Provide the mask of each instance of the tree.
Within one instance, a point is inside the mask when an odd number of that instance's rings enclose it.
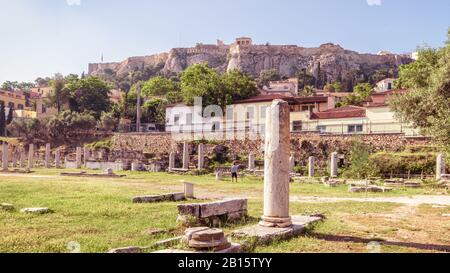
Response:
[[[349,160],[350,164],[349,168],[346,169],[343,175],[345,177],[357,179],[366,179],[370,177],[378,176],[379,171],[375,163],[370,160],[370,148],[364,143],[358,140],[354,140],[351,145],[350,156]]]
[[[245,99],[258,95],[259,93],[256,83],[253,79],[244,73],[238,70],[233,70],[221,76],[226,93],[230,95],[233,101]]]
[[[10,107],[9,110],[6,120],[6,125],[9,125],[12,121],[14,117],[14,108],[12,107]]]
[[[415,62],[405,65],[400,66],[399,77],[396,83],[396,87],[405,89],[412,88],[424,88],[430,85],[431,75],[439,66],[439,61],[445,51],[431,48],[420,48],[419,51],[419,59]]]
[[[68,103],[69,97],[69,93],[68,91],[64,89],[66,83],[66,79],[65,79],[60,75],[57,74],[51,81],[50,79],[50,85],[52,88],[52,92],[48,98],[48,102],[49,106],[55,106],[57,109],[59,114],[61,111],[64,104]],[[68,78],[69,80],[74,78]]]
[[[67,83],[64,88],[64,92],[68,92],[68,98],[69,106],[70,110],[76,112],[80,113],[87,112],[85,111],[94,113],[94,118],[99,119],[102,112],[108,111],[111,105],[109,98],[110,91],[110,87],[107,83],[96,77],[90,76],[83,79],[74,78],[70,79],[66,79]]]
[[[436,140],[450,149],[450,30],[449,28],[448,40],[443,48],[433,50],[429,49],[421,49],[418,61],[401,67],[399,75],[398,85],[403,88],[409,88],[410,91],[400,95],[395,96],[389,100],[389,104],[396,114],[397,118],[405,122],[411,123],[414,127],[419,128],[426,134],[433,136]]]
[[[316,92],[315,88],[313,87],[315,86],[309,85],[308,86],[304,86],[306,87],[301,91],[299,95],[301,96],[308,97],[315,96]]]
[[[365,101],[373,94],[373,86],[368,83],[361,83],[357,85],[356,85],[353,91],[353,94],[350,95],[345,98],[342,103],[342,106],[354,105],[358,106],[362,106]]]
[[[5,105],[3,101],[0,101],[0,136],[5,136],[6,130],[6,124],[5,109]]]
[[[190,67],[182,73],[181,80],[181,91],[185,104],[192,105],[195,97],[202,97],[203,101],[203,106],[214,105],[221,106],[223,110],[224,108],[235,100],[245,99],[259,94],[256,84],[253,79],[238,70],[234,70],[222,75],[218,74],[214,69],[209,68],[207,64],[197,64]]]
[[[187,105],[193,105],[195,97],[203,97],[203,106],[212,105],[219,105],[225,107],[232,99],[224,91],[224,87],[222,83],[221,76],[213,69],[209,68],[207,64],[195,64],[186,69],[182,74],[181,79],[181,89],[184,101]]]
[[[101,115],[100,120],[98,123],[98,127],[104,130],[105,131],[113,131],[117,128],[119,121],[119,120],[115,115],[113,112],[103,112]]]
[[[16,119],[8,126],[8,130],[12,136],[24,138],[22,139],[27,143],[32,143],[36,139],[42,138],[43,134],[47,131],[45,125],[40,120],[36,119]]]
[[[91,131],[95,129],[97,124],[96,120],[92,114],[87,112],[79,113],[71,111],[64,111],[52,117],[47,123],[49,137],[53,140],[61,140],[65,142],[70,141],[70,134],[81,132],[87,132]]]
[[[145,97],[160,96],[164,96],[168,94],[169,93],[175,92],[179,92],[179,87],[176,83],[171,80],[161,76],[157,76],[152,78],[144,83],[142,87],[142,95]]]
[[[165,106],[167,105],[167,101],[162,99],[152,99],[144,103],[143,109],[144,117],[149,123],[164,124],[166,120]]]
[[[334,93],[338,93],[342,91],[342,84],[339,82],[332,82],[334,83],[330,83],[325,86],[324,89],[327,92]]]
[[[263,70],[260,72],[260,76],[258,82],[259,87],[268,86],[269,82],[272,81],[276,81],[281,80],[281,77],[278,70],[276,69],[272,69],[268,70]]]

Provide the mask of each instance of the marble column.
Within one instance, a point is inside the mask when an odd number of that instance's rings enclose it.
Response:
[[[289,168],[290,146],[290,109],[288,103],[282,100],[275,100],[267,110],[266,121],[265,144],[265,161],[264,184],[264,215],[259,225],[269,227],[288,227],[292,225],[292,221],[289,212],[289,191],[290,177]]]
[[[26,156],[25,150],[20,150],[19,164],[19,168],[21,169],[25,168],[25,164]]]
[[[442,176],[445,172],[445,164],[444,153],[443,155],[442,153],[437,156],[436,167],[436,180],[440,181],[442,178]]]
[[[308,172],[309,170],[308,174],[310,178],[316,177],[315,176],[315,157],[311,156],[310,158],[309,156]]]
[[[295,169],[295,157],[293,156],[291,156],[289,160],[289,167],[290,173],[294,173],[295,172],[294,167]]]
[[[17,168],[17,151],[16,148],[13,152],[12,157],[12,165],[13,169]]]
[[[172,151],[169,155],[169,171],[172,171],[175,167],[175,153],[173,152]]]
[[[199,144],[198,149],[198,170],[203,170],[204,168],[204,144]]]
[[[190,158],[189,151],[189,147],[188,143],[185,142],[183,145],[183,169],[188,170],[189,168]]]
[[[194,185],[191,183],[184,182],[184,190],[185,198],[189,198],[190,199],[194,198]]]
[[[60,149],[57,149],[55,152],[55,168],[60,168],[61,166],[61,158]]]
[[[85,147],[84,148],[83,150],[84,160],[83,164],[86,168],[86,162],[89,160],[90,156],[90,152],[89,148]]]
[[[333,179],[334,178],[338,177],[338,154],[339,153],[335,152],[331,154],[330,171],[330,175]]]
[[[34,144],[30,144],[29,146],[28,159],[28,170],[32,170],[34,166]]]
[[[248,170],[253,171],[256,169],[255,160],[255,155],[252,153],[249,154],[248,165]]]
[[[48,144],[46,144],[45,153],[45,168],[51,168],[50,160],[51,150],[51,146],[48,142]]]
[[[81,147],[77,147],[76,150],[76,168],[79,169],[82,167],[82,149]]]
[[[2,170],[4,171],[8,171],[9,162],[8,155],[8,144],[4,142],[3,141],[2,148]]]

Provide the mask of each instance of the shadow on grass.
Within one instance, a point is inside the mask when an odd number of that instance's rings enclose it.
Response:
[[[450,246],[448,245],[423,244],[421,243],[397,242],[387,241],[379,239],[368,239],[350,236],[343,236],[324,234],[309,232],[308,235],[315,238],[320,240],[324,240],[330,242],[346,242],[361,243],[368,244],[375,241],[379,242],[381,245],[402,247],[413,248],[421,250],[427,250],[445,252],[450,252]]]

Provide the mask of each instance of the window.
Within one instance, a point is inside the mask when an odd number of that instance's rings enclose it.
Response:
[[[18,104],[18,110],[23,110],[24,108],[25,107],[21,104]]]
[[[302,112],[305,112],[310,110],[310,107],[308,106],[302,106],[301,109]]]
[[[349,125],[348,128],[348,133],[359,133],[363,132],[363,125]]]
[[[174,125],[179,125],[180,117],[179,115],[175,115],[174,118]]]
[[[188,125],[192,125],[192,113],[188,113],[187,115],[186,113],[186,124]]]
[[[319,133],[326,133],[327,129],[326,126],[317,126],[317,131],[319,131]]]
[[[234,115],[233,108],[234,107],[227,107],[226,112],[227,110],[226,114],[227,120],[232,120],[233,118],[233,113]]]
[[[13,108],[14,109],[15,104],[13,102],[9,102],[8,104],[8,108]]]
[[[260,108],[261,114],[260,112],[261,119],[265,119],[266,117],[266,115],[268,107],[267,106],[263,106]]]
[[[247,110],[247,120],[250,120],[254,118],[254,108],[252,107],[248,107]]]
[[[391,90],[392,88],[392,83],[388,83],[388,85],[387,90]]]
[[[294,121],[293,124],[293,131],[296,132],[302,131],[302,121]]]
[[[42,108],[42,113],[46,113],[47,110],[45,105],[43,103]]]

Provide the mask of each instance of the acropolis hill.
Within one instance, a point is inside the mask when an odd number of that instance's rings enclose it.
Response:
[[[313,75],[320,69],[327,77],[328,81],[337,80],[347,73],[357,71],[360,77],[371,75],[376,71],[382,69],[397,69],[399,65],[405,64],[413,61],[409,55],[398,55],[385,52],[378,54],[363,54],[345,49],[338,45],[328,43],[315,48],[306,48],[294,45],[255,45],[250,38],[238,38],[234,43],[229,45],[219,41],[215,44],[199,44],[191,48],[175,48],[166,53],[140,57],[131,57],[122,62],[112,63],[95,63],[89,64],[89,74],[94,75],[108,74],[112,76],[120,76],[136,70],[143,70],[148,67],[158,70],[167,75],[175,74],[183,71],[192,64],[208,62],[210,66],[221,72],[234,69],[239,69],[257,78],[263,70],[277,69],[281,76],[292,76],[306,68]]]

